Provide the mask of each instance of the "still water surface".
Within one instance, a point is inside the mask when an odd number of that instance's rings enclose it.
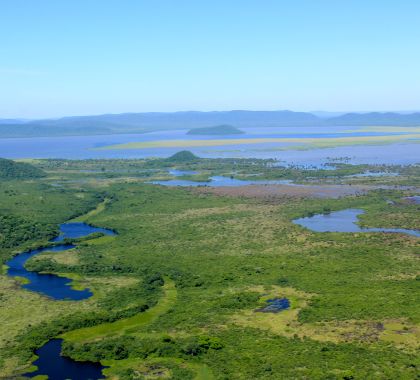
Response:
[[[272,313],[278,313],[282,311],[290,308],[290,303],[289,299],[285,298],[272,298],[274,299],[269,299],[265,302],[267,302],[267,306],[264,307],[256,310],[257,312]]]
[[[61,356],[62,339],[52,339],[34,353],[39,357],[33,364],[39,368],[34,372],[25,374],[26,377],[32,378],[41,375],[48,375],[48,380],[65,380],[69,379],[76,380],[94,380],[103,379],[102,371],[105,367],[98,363],[88,362],[78,362],[66,357]]]
[[[221,146],[195,147],[157,148],[96,150],[95,148],[131,142],[145,142],[161,140],[188,140],[195,139],[206,140],[214,138],[228,140],[238,138],[238,136],[195,136],[187,135],[187,130],[178,130],[174,131],[163,131],[141,134],[55,137],[19,138],[0,139],[0,148],[1,156],[5,158],[65,158],[69,159],[104,158],[132,158],[167,157],[183,149],[188,149],[200,157],[215,158],[231,157],[236,158],[270,158],[280,160],[283,164],[320,167],[331,159],[346,157],[353,164],[365,163],[370,164],[397,164],[406,165],[420,162],[420,152],[419,145],[415,143],[399,143],[385,146],[379,145],[349,146],[321,149],[297,150],[280,150],[285,147],[292,148],[293,143],[265,143],[237,145]],[[339,127],[317,128],[309,127],[291,128],[284,127],[280,128],[243,128],[245,135],[240,135],[241,139],[293,137],[300,138],[350,137],[383,135],[383,133],[357,131],[356,127]]]
[[[262,185],[285,184],[292,184],[292,180],[242,180],[224,176],[211,176],[209,181],[205,182],[200,182],[188,180],[175,179],[171,180],[151,181],[147,183],[149,183],[172,187],[175,186],[189,186],[196,187],[200,186],[223,187],[233,187],[251,185]]]
[[[57,246],[41,248],[24,252],[14,257],[6,263],[8,267],[7,275],[14,277],[22,277],[29,281],[21,287],[47,296],[56,300],[81,300],[91,297],[92,293],[89,289],[79,290],[72,289],[70,285],[72,279],[51,274],[40,273],[29,271],[25,268],[25,263],[31,258],[43,252],[56,252],[63,251],[75,248],[75,245],[69,244],[62,244]],[[77,238],[84,237],[96,232],[100,232],[107,235],[115,235],[115,232],[107,229],[95,227],[82,223],[66,223],[60,225],[60,235],[50,241],[55,242],[63,241],[66,238]]]
[[[420,231],[407,229],[395,228],[365,228],[361,227],[357,224],[358,220],[358,216],[364,213],[364,211],[360,209],[348,209],[334,212],[327,214],[318,214],[311,217],[307,217],[296,219],[292,222],[316,232],[350,232],[354,233],[359,232],[373,232],[396,233],[400,233],[420,237]]]

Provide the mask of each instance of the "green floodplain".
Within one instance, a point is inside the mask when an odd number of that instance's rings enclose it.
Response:
[[[103,377],[117,379],[417,379],[419,374],[420,312],[420,238],[403,234],[312,232],[291,222],[297,218],[351,208],[365,210],[359,221],[365,227],[420,229],[420,206],[409,198],[420,193],[420,166],[384,166],[352,165],[336,162],[331,170],[276,167],[272,160],[232,159],[199,159],[186,151],[167,159],[127,160],[30,160],[18,163],[0,159],[0,259],[3,266],[0,279],[0,379],[19,379],[33,369],[34,351],[53,338],[63,338],[63,354],[75,360],[100,362],[106,366]],[[93,297],[80,301],[56,301],[22,288],[20,279],[6,276],[6,261],[22,251],[43,246],[58,233],[58,225],[67,221],[80,221],[117,231],[117,236],[96,235],[78,240],[76,248],[60,252],[45,252],[29,260],[26,266],[29,270],[63,275],[72,279],[74,289],[92,289]],[[148,181],[173,179],[169,169],[190,171],[178,178],[203,183],[213,176],[224,176],[239,179],[291,180],[300,185],[312,186],[316,191],[302,191],[306,186],[274,185],[253,185],[245,188],[175,187],[152,185]],[[271,298],[288,298],[290,308],[277,313],[256,312]],[[320,196],[319,188],[330,186],[330,191]],[[340,192],[341,188],[358,190],[352,193]]]

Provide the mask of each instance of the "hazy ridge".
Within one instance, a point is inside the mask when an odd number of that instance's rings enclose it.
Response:
[[[112,134],[121,133],[141,133],[156,130],[187,129],[210,127],[221,124],[229,124],[237,128],[252,127],[297,127],[342,126],[420,126],[420,112],[408,114],[391,112],[383,113],[378,112],[364,113],[349,113],[329,118],[317,116],[307,112],[279,111],[256,111],[234,110],[228,111],[198,112],[200,111],[169,112],[130,113],[67,117],[56,119],[33,120],[29,121],[6,119],[0,119],[0,137],[26,137],[49,136],[84,135]]]

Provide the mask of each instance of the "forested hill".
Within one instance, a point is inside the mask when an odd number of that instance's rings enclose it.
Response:
[[[39,178],[44,176],[45,174],[43,171],[27,163],[17,162],[11,160],[0,158],[0,180],[22,179]]]
[[[170,157],[166,159],[167,162],[178,163],[192,162],[200,160],[201,159],[192,153],[192,152],[185,150],[176,153]]]

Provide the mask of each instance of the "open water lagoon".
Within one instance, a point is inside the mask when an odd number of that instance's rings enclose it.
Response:
[[[294,223],[316,232],[349,232],[353,233],[364,232],[373,232],[396,233],[406,234],[413,236],[420,237],[420,231],[407,229],[395,228],[363,228],[358,225],[358,216],[364,213],[364,211],[360,209],[347,209],[345,210],[337,211],[326,214],[319,214],[309,217],[300,218],[293,221]]]
[[[51,158],[84,159],[168,157],[183,149],[188,149],[198,156],[206,158],[270,158],[279,160],[285,164],[307,166],[321,166],[332,159],[345,159],[349,162],[355,164],[363,163],[370,164],[399,164],[406,165],[420,162],[420,148],[417,140],[394,143],[386,148],[382,145],[357,145],[330,147],[329,148],[293,149],[303,144],[295,142],[253,142],[252,139],[289,138],[305,139],[346,138],[403,135],[407,132],[396,133],[392,132],[369,132],[353,127],[298,127],[290,128],[286,127],[274,128],[242,128],[245,134],[241,135],[223,136],[205,136],[187,135],[188,130],[161,131],[139,134],[124,134],[81,136],[20,138],[6,138],[0,139],[0,151],[2,157],[14,159],[31,158]],[[185,141],[185,146],[167,147],[145,147],[138,149],[115,149],[111,146],[135,142],[141,142],[178,141]],[[229,145],[200,146],[189,146],[187,141],[196,140],[214,140],[229,141]],[[234,144],[237,138],[244,139],[249,139],[249,143]],[[101,149],[105,147],[112,149]]]

